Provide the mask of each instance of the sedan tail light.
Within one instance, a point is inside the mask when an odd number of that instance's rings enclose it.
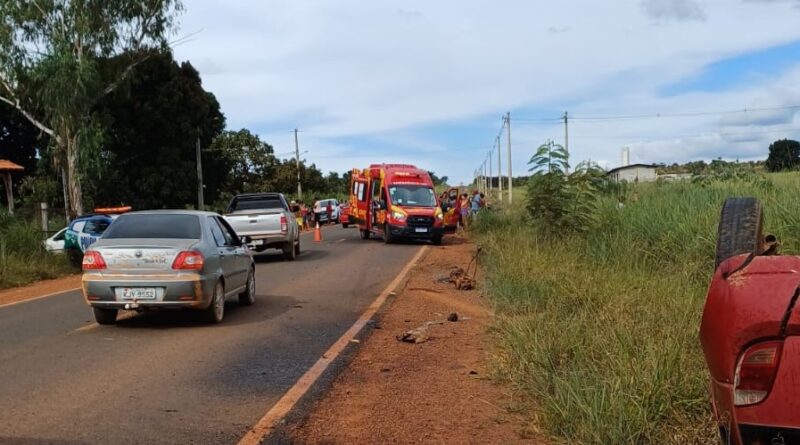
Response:
[[[106,269],[107,266],[102,255],[98,251],[94,251],[90,250],[90,251],[85,252],[82,260],[82,270],[99,270]]]
[[[736,406],[758,404],[766,398],[773,385],[779,364],[782,348],[782,341],[770,341],[752,346],[746,350],[740,359],[736,369],[734,385],[734,402]]]
[[[204,264],[204,258],[201,252],[194,251],[182,251],[176,257],[172,265],[172,269],[179,270],[199,270],[203,268]]]
[[[284,233],[288,232],[288,221],[286,216],[285,215],[281,215],[280,221],[281,227],[281,232],[285,232]]]

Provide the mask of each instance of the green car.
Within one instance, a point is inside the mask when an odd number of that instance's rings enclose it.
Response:
[[[71,222],[66,231],[64,237],[65,237],[64,248],[67,253],[69,258],[73,265],[80,266],[82,262],[84,252],[95,242],[99,239],[117,215],[93,214],[76,218]]]

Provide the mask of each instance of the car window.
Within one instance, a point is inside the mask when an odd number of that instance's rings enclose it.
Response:
[[[85,226],[86,222],[85,220],[74,222],[71,228],[71,229],[76,232],[81,232]]]
[[[54,241],[61,241],[65,239],[65,235],[66,229],[62,229],[57,233],[56,234],[53,238]]]
[[[208,217],[208,221],[212,235],[217,246],[220,247],[225,246],[226,240],[221,227],[219,223],[215,217]]]
[[[279,195],[272,195],[268,196],[257,196],[237,197],[233,199],[228,209],[228,213],[239,211],[267,209],[280,209],[286,207],[281,200]]]
[[[82,232],[95,236],[99,236],[103,234],[109,226],[109,222],[105,219],[101,218],[87,220]]]
[[[224,219],[220,217],[216,217],[221,227],[224,236],[226,241],[226,245],[233,246],[240,245],[240,242],[236,233],[228,223]]]
[[[103,237],[109,239],[131,238],[136,239],[201,239],[200,220],[198,216],[189,214],[149,213],[135,213],[122,215],[115,220]]]

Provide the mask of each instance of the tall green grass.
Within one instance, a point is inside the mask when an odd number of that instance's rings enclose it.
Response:
[[[28,284],[38,280],[59,277],[75,271],[70,265],[65,255],[49,253],[45,250],[43,243],[44,236],[35,224],[13,216],[0,209],[0,289]]]
[[[640,185],[634,188],[639,199],[619,209],[615,199],[603,198],[599,211],[599,226],[587,234],[558,239],[543,235],[528,223],[520,211],[485,213],[475,225],[478,240],[487,254],[487,286],[497,312],[495,332],[501,351],[496,361],[496,375],[513,383],[537,414],[539,423],[557,442],[596,444],[673,444],[712,443],[716,436],[710,412],[707,375],[697,336],[706,290],[712,273],[717,222],[723,199],[732,196],[755,196],[761,198],[766,208],[766,230],[780,237],[783,253],[800,253],[800,175],[772,175],[773,187],[740,182],[714,182],[703,186],[689,182]]]

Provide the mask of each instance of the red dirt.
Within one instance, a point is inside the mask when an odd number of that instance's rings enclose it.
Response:
[[[476,248],[460,238],[451,238],[446,246],[431,249],[410,274],[410,278],[383,315],[374,331],[362,344],[351,363],[337,378],[325,396],[316,403],[308,417],[290,429],[293,442],[307,444],[398,443],[487,444],[546,443],[541,437],[531,437],[529,420],[504,409],[510,402],[510,389],[489,381],[487,367],[492,349],[487,332],[493,317],[478,290],[457,291],[452,284],[437,282],[438,278],[448,275],[453,265],[466,268]],[[395,337],[428,321],[444,320],[455,311],[461,320],[430,326],[430,341],[418,344],[400,342]]]
[[[0,306],[13,303],[34,299],[39,297],[62,292],[78,288],[81,286],[81,274],[76,274],[56,279],[40,281],[30,285],[8,289],[0,290]]]

